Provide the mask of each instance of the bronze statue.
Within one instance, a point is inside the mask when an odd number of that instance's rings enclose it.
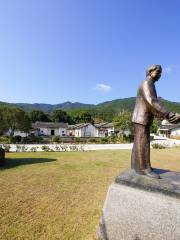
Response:
[[[132,118],[132,120],[134,127],[134,142],[131,159],[131,168],[135,170],[137,173],[142,174],[155,178],[159,178],[158,174],[154,173],[150,163],[150,127],[152,123],[154,116],[156,116],[163,119],[167,119],[170,123],[180,123],[180,115],[172,113],[165,109],[165,108],[158,99],[155,87],[155,83],[161,77],[162,69],[160,65],[152,65],[147,69],[146,74],[146,78],[141,84],[138,90],[135,107]]]

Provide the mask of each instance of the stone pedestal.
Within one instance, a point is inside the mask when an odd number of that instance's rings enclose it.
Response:
[[[154,170],[159,173],[162,179],[155,179],[140,175],[137,174],[132,170],[126,172],[117,177],[115,181],[109,188],[104,205],[103,212],[97,232],[97,239],[100,240],[180,240],[180,173],[161,170]]]

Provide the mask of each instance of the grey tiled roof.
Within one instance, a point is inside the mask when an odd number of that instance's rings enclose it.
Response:
[[[170,130],[175,129],[179,127],[180,127],[180,124],[174,124],[172,125],[161,125],[159,129],[160,130]]]
[[[35,129],[40,128],[66,128],[68,127],[68,123],[56,122],[37,122],[33,124],[32,123],[32,127]]]
[[[95,127],[100,128],[109,128],[114,127],[113,123],[98,123],[100,124],[95,124]]]
[[[88,125],[92,123],[80,123],[78,124],[72,125],[68,125],[68,130],[77,129],[88,126]]]

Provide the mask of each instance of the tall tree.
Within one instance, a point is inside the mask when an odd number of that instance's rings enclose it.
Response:
[[[29,114],[31,121],[34,123],[37,121],[47,122],[50,121],[48,115],[43,112],[44,111],[38,110],[32,110]]]
[[[112,107],[108,106],[104,106],[102,107],[98,107],[94,109],[90,110],[90,114],[91,113],[94,120],[98,122],[100,121],[107,122],[112,122],[113,118],[118,114],[116,112]]]
[[[157,119],[159,118],[154,118],[153,122],[150,129],[152,131],[150,132],[156,134],[158,129],[159,128],[161,124],[161,120]]]
[[[94,123],[94,121],[90,110],[75,109],[77,110],[73,110],[69,113],[72,119],[75,123]]]
[[[5,131],[6,133],[8,130],[8,125],[6,121],[5,120],[3,112],[3,107],[1,107],[0,110],[0,135],[3,135]]]
[[[51,120],[54,122],[59,122],[70,123],[71,121],[70,116],[67,114],[68,113],[60,109],[57,109],[55,110],[51,113]]]
[[[27,132],[30,130],[31,126],[31,122],[29,117],[22,109],[14,107],[10,107],[4,106],[5,107],[1,107],[0,111],[1,111],[2,122],[4,122],[5,123],[4,128],[2,131],[4,134],[8,129],[11,137],[12,135],[13,137],[15,129],[16,130],[18,130],[22,131]]]
[[[131,112],[124,112],[119,115],[114,117],[113,121],[115,126],[115,129],[119,131],[122,135],[126,132],[124,131],[127,131],[131,133],[132,132],[132,128],[131,115],[132,115]]]

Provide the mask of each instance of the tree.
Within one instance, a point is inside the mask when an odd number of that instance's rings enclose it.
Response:
[[[98,107],[94,109],[90,110],[90,113],[93,118],[95,121],[96,122],[112,122],[113,119],[115,115],[117,115],[114,109],[108,106],[104,106],[102,107]]]
[[[0,135],[3,135],[5,131],[6,133],[8,130],[8,125],[6,121],[5,120],[3,113],[3,109],[1,106],[0,111]]]
[[[53,111],[51,115],[51,120],[54,122],[62,122],[66,123],[68,122],[69,124],[70,120],[70,116],[64,111],[60,109],[57,109]]]
[[[77,109],[70,112],[71,119],[72,117],[73,122],[78,123],[92,123],[93,125],[94,121],[90,111],[88,110]]]
[[[18,129],[25,132],[27,132],[25,133],[29,132],[30,128],[31,130],[31,121],[27,113],[23,113],[21,117],[21,127]]]
[[[34,124],[36,121],[48,122],[49,120],[49,119],[48,115],[43,112],[44,111],[38,110],[32,110],[29,114],[31,120]]]
[[[161,123],[161,121],[159,119],[155,118],[154,119],[150,129],[151,133],[152,133],[156,134],[159,127],[160,127]]]
[[[4,133],[9,130],[11,138],[14,134],[14,131],[17,130],[18,130],[22,131],[27,132],[30,130],[31,126],[31,122],[29,117],[22,109],[14,107],[8,107],[6,106],[1,108],[1,112],[2,122],[5,123],[3,129],[2,128],[2,133]]]
[[[132,128],[131,115],[132,115],[131,112],[123,112],[125,113],[121,113],[119,116],[115,116],[113,120],[115,126],[115,130],[120,132],[120,134],[124,135],[124,134],[127,130],[130,134],[132,132]]]

